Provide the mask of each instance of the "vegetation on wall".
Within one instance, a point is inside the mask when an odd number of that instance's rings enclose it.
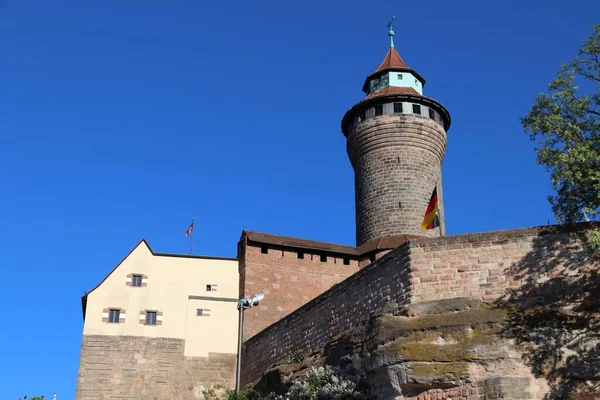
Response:
[[[576,58],[572,61],[561,66],[557,76],[549,83],[549,92],[538,95],[532,108],[521,121],[525,130],[538,145],[536,149],[538,164],[545,166],[551,172],[551,180],[556,193],[548,198],[558,222],[565,223],[582,221],[588,218],[584,213],[586,209],[595,215],[600,209],[600,25],[593,25],[591,34],[581,47]]]
[[[307,373],[305,379],[295,381],[290,388],[287,394],[283,395],[276,395],[272,394],[266,397],[267,400],[337,400],[366,399],[371,398],[366,394],[358,390],[355,382],[338,377],[329,365],[324,367],[311,367]]]
[[[339,377],[329,365],[324,367],[311,367],[307,372],[304,378],[294,381],[286,394],[282,395],[277,395],[273,393],[266,396],[264,400],[367,400],[373,398],[362,390],[359,390],[355,382]],[[242,400],[263,400],[263,398],[258,392],[252,389],[246,389],[242,390],[238,393],[232,390],[216,387],[203,392],[205,399]]]
[[[600,229],[594,229],[589,232],[588,236],[588,240],[591,248],[594,253],[595,254],[600,256]]]

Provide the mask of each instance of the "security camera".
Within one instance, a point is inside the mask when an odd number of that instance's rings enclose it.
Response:
[[[262,301],[264,298],[264,293],[262,292],[252,296],[250,300],[250,306],[258,306],[260,301]]]
[[[264,299],[264,293],[262,292],[252,296],[250,299],[246,298],[243,298],[238,301],[238,309],[246,309],[254,306],[258,306],[260,302]]]

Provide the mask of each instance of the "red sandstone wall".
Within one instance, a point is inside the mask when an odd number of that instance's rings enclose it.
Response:
[[[391,302],[403,304],[435,299],[462,297],[473,297],[490,301],[508,293],[507,289],[518,287],[531,293],[555,292],[559,289],[554,285],[543,284],[561,275],[561,287],[573,274],[580,278],[600,269],[600,260],[592,257],[586,245],[586,232],[592,224],[580,224],[573,226],[559,226],[452,236],[440,238],[414,239],[389,253],[281,320],[246,341],[242,354],[242,385],[254,381],[272,364],[288,358],[295,349],[302,349],[308,352],[323,348],[332,338],[367,319],[370,312]],[[261,318],[251,321],[253,331],[269,319],[267,312],[258,314],[263,305],[253,311]],[[261,282],[260,276],[256,275],[246,281],[256,285]],[[582,288],[575,283],[569,290]],[[258,265],[253,265],[254,271],[259,271]],[[256,254],[249,259],[259,260]],[[276,265],[274,256],[270,261]],[[303,285],[297,288],[301,293]],[[266,282],[259,287],[266,287]]]
[[[583,268],[599,268],[598,262],[593,259],[585,245],[585,225],[573,226],[522,229],[473,234],[459,235],[441,238],[411,240],[411,257],[410,270],[412,303],[425,300],[444,299],[459,297],[474,297],[489,301],[494,300],[507,293],[507,289],[521,286],[523,279],[532,280],[531,274],[536,274],[535,280],[542,282],[563,273],[568,266],[576,262]]]
[[[268,326],[284,317],[356,272],[359,268],[358,261],[350,259],[350,265],[344,265],[342,256],[327,255],[326,262],[321,262],[320,253],[304,251],[304,259],[298,259],[298,251],[270,246],[267,254],[261,253],[261,247],[252,244],[246,245],[242,241],[240,249],[240,296],[249,296],[263,291],[266,297],[259,307],[248,309],[244,316],[244,340],[248,339]]]
[[[245,342],[242,354],[242,385],[258,378],[267,367],[277,361],[287,358],[296,349],[303,349],[308,352],[324,347],[335,336],[355,326],[368,317],[370,312],[390,302],[404,303],[408,301],[408,260],[409,246],[405,244],[391,252],[390,255],[369,265],[315,299]],[[264,307],[261,306],[252,311],[258,311]],[[303,287],[299,285],[298,290],[302,291]]]

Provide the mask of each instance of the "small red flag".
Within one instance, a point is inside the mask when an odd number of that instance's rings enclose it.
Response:
[[[193,231],[194,227],[194,221],[192,221],[190,225],[185,232],[185,236],[189,236]]]

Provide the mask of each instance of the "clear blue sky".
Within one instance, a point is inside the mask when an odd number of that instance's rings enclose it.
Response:
[[[186,253],[189,243],[182,233],[195,215],[198,253],[233,257],[242,228],[354,245],[353,175],[339,123],[345,111],[364,96],[360,90],[365,76],[376,68],[387,51],[386,22],[395,14],[396,46],[406,62],[427,78],[426,94],[444,103],[453,119],[443,171],[448,234],[536,226],[554,222],[546,197],[552,193],[546,170],[536,165],[533,146],[518,122],[558,70],[560,62],[571,60],[600,14],[600,2],[551,0],[387,2],[341,1],[238,1],[234,2],[131,0],[56,0],[50,1],[0,0],[0,266],[5,277],[0,282],[0,303],[5,307],[0,328],[0,343],[4,343],[2,399],[58,392],[60,400],[74,398],[82,325],[80,296],[95,285],[143,237],[156,251]]]

